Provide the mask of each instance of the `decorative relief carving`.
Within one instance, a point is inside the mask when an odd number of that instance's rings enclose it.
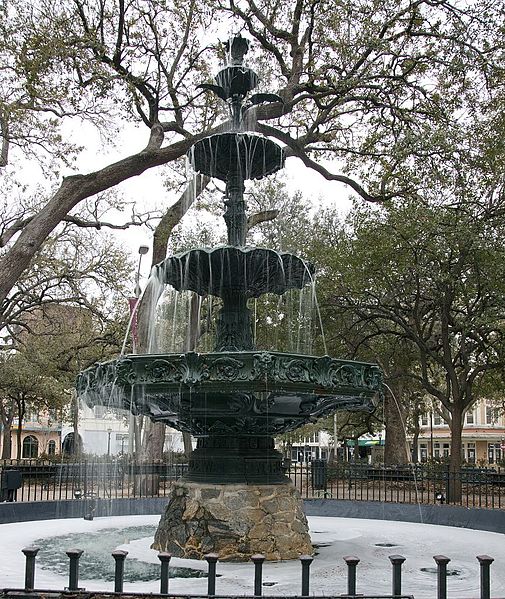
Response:
[[[145,365],[145,373],[147,376],[147,380],[154,382],[178,382],[182,380],[183,374],[178,367],[177,363],[162,359],[157,359],[150,363]]]
[[[243,372],[245,366],[245,362],[229,357],[221,357],[223,358],[218,358],[211,363],[211,372],[217,380],[235,381],[236,380],[247,380],[247,373]]]

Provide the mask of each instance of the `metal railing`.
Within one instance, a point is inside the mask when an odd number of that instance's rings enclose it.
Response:
[[[389,559],[391,572],[391,595],[374,596],[356,595],[360,559],[355,556],[342,557],[347,566],[345,590],[342,594],[332,593],[332,596],[338,596],[350,599],[357,597],[364,599],[414,599],[414,595],[407,595],[402,592],[402,566],[406,559],[403,555],[390,555]],[[25,556],[25,580],[24,589],[8,589],[0,590],[0,597],[13,597],[22,593],[41,596],[54,595],[55,590],[37,589],[35,583],[37,547],[28,547],[22,550]],[[85,589],[79,587],[79,561],[84,551],[77,549],[70,549],[65,552],[69,559],[68,586],[63,590],[75,596],[85,593]],[[217,571],[218,555],[211,552],[205,556],[207,563],[207,594],[186,595],[177,593],[175,597],[228,597],[217,592]],[[437,555],[433,557],[437,570],[437,581],[433,596],[437,599],[447,599],[447,564],[451,561],[447,556]],[[480,566],[480,599],[491,599],[491,581],[490,570],[493,558],[485,554],[476,557]],[[242,597],[258,597],[263,595],[263,568],[266,556],[257,554],[250,557],[254,565],[251,588],[253,592]],[[123,550],[116,550],[111,553],[114,560],[114,593],[123,593],[124,567],[128,552]],[[314,557],[303,554],[300,558],[301,570],[301,579],[300,594],[295,597],[318,597],[310,592],[311,582],[310,568]],[[169,565],[172,557],[170,553],[163,552],[158,554],[160,562],[160,595],[168,596],[170,588],[170,572]],[[111,592],[105,590],[93,593],[102,595]],[[139,595],[134,593],[124,593],[126,595]],[[149,593],[151,597],[156,594]]]
[[[309,464],[293,463],[286,467],[287,474],[304,498],[327,498],[363,501],[434,504],[449,503],[462,506],[495,509],[505,509],[505,468],[490,468],[466,467],[457,473],[451,472],[447,464],[420,464],[387,468],[358,463],[339,463],[333,466],[319,459]],[[168,496],[173,482],[183,476],[187,469],[187,464],[171,463],[159,463],[141,464],[123,459],[117,460],[85,460],[76,462],[44,463],[27,460],[0,462],[0,481],[7,479],[1,473],[13,469],[21,472],[21,485],[12,498],[18,501],[38,501],[92,498],[112,499]]]
[[[380,467],[359,463],[339,463],[333,466],[321,460],[316,460],[309,465],[295,465],[290,467],[290,476],[304,498],[320,497],[358,501],[375,501],[405,503],[440,504],[447,503],[469,507],[505,509],[505,469],[499,467],[495,468],[463,467],[459,472],[451,472],[447,464],[417,464],[393,467]]]
[[[188,468],[186,464],[155,463],[143,464],[125,460],[86,460],[74,462],[44,463],[28,460],[0,462],[0,478],[3,471],[16,470],[21,472],[21,486],[15,494],[15,501],[48,501],[87,498],[113,499],[168,496],[173,481],[181,478]]]

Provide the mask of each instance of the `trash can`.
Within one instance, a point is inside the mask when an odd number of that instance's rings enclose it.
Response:
[[[22,475],[20,470],[12,469],[4,469],[1,474],[0,481],[0,501],[6,501],[11,502],[16,501],[17,491],[22,485]]]
[[[311,463],[312,488],[315,490],[322,490],[326,488],[327,470],[327,464],[325,460],[317,459],[311,461]]]
[[[286,457],[285,456],[282,460],[281,467],[283,471],[284,474],[289,476],[289,472],[291,467],[291,459]]]

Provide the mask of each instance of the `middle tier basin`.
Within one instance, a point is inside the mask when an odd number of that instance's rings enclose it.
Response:
[[[159,280],[174,287],[177,291],[186,290],[193,291],[200,295],[212,295],[222,297],[223,293],[231,291],[240,291],[250,298],[256,298],[265,293],[272,293],[280,295],[291,289],[301,289],[313,280],[314,267],[295,255],[264,248],[227,246],[212,248],[197,248],[168,258],[157,266]]]

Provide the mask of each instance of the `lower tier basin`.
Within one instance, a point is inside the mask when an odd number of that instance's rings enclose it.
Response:
[[[332,413],[338,409],[372,411],[381,397],[382,373],[377,365],[330,358],[262,351],[241,352],[129,355],[93,366],[79,375],[77,386],[78,394],[91,406],[98,405],[115,406],[131,410],[135,413],[148,415],[152,420],[164,422],[176,429],[201,437],[212,435],[270,436],[285,433],[317,418]]]

